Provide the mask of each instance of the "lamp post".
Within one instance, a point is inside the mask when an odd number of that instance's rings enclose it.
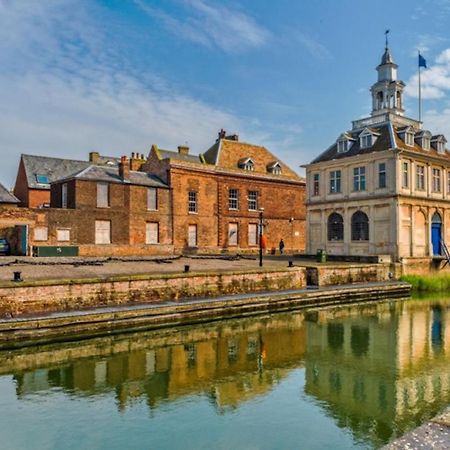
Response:
[[[262,240],[263,236],[263,218],[264,208],[259,208],[259,266],[262,267],[263,265],[263,244]]]

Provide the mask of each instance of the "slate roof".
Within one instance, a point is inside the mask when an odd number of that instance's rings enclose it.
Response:
[[[80,171],[65,178],[57,180],[57,182],[62,182],[74,179],[92,181],[99,181],[111,183],[124,183],[123,179],[119,175],[119,168],[113,167],[90,165],[90,166]],[[129,184],[154,187],[168,188],[168,185],[154,175],[145,172],[133,171],[129,171],[129,177],[125,182],[125,183]]]
[[[3,203],[14,204],[19,203],[19,200],[12,194],[0,183],[0,204]]]
[[[377,127],[371,127],[370,130],[375,134],[379,134],[373,146],[366,148],[361,148],[359,138],[362,130],[350,131],[344,133],[354,140],[350,149],[346,152],[337,153],[337,141],[333,144],[324,152],[312,161],[311,164],[339,159],[348,157],[397,148],[397,149],[406,150],[447,160],[450,160],[450,155],[447,149],[444,153],[440,153],[432,147],[428,150],[423,149],[415,140],[414,145],[407,145],[401,137],[402,133],[409,127],[397,127],[390,123],[386,123]],[[422,130],[415,134],[415,138],[422,136],[426,130]]]

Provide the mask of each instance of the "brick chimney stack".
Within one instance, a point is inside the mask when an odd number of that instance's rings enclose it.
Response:
[[[135,171],[139,171],[144,164],[145,164],[146,160],[145,156],[143,154],[132,152],[131,154],[131,158],[129,162],[130,170]]]
[[[120,178],[124,181],[129,180],[130,170],[130,165],[127,156],[122,156],[119,163],[119,174]]]
[[[89,162],[91,162],[93,164],[97,164],[99,162],[100,156],[99,152],[93,151],[89,153]]]
[[[189,153],[189,146],[185,145],[183,146],[178,146],[178,153],[184,155],[188,155]]]

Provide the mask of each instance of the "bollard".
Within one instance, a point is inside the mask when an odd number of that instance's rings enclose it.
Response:
[[[288,267],[290,268],[294,267],[293,261],[291,260],[289,260],[288,263]]]
[[[184,268],[184,272],[186,273],[190,271],[190,266],[189,265],[185,265]]]
[[[22,276],[21,278],[21,273],[20,271],[17,271],[13,272],[14,276],[12,281],[18,282],[23,281]]]

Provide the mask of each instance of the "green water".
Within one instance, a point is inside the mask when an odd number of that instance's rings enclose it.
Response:
[[[197,326],[132,334],[0,352],[0,449],[252,449],[374,449],[424,422],[444,409],[450,402],[450,301],[433,298],[298,312],[216,322]]]

